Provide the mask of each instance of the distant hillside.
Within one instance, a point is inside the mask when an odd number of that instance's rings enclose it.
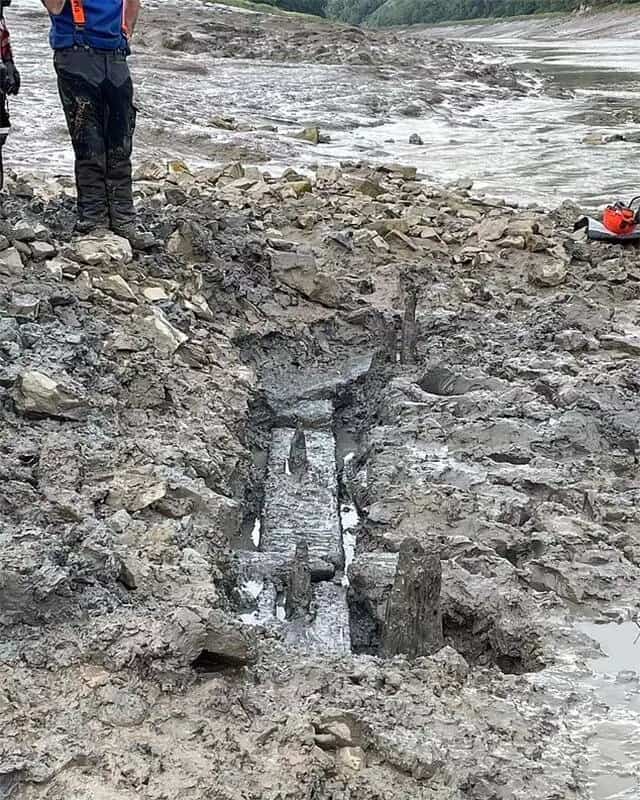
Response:
[[[596,8],[640,2],[640,0],[621,0],[617,4],[603,0],[593,0],[587,3],[576,0],[261,0],[284,10],[307,13],[355,24],[375,26],[385,26],[440,23],[445,21],[487,18],[499,18],[549,12],[563,12],[573,11],[583,7]]]
[[[366,24],[378,26],[401,25],[425,23],[436,23],[452,20],[505,17],[554,12],[568,12],[587,6],[593,8],[613,5],[605,0],[587,3],[576,0],[385,0],[362,21]],[[638,0],[628,0],[628,2],[638,2]]]

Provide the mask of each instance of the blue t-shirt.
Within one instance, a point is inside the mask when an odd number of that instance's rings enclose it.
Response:
[[[85,25],[81,29],[74,24],[70,0],[67,0],[62,12],[57,15],[50,15],[52,24],[50,36],[50,43],[54,50],[69,48],[76,46],[86,46],[103,50],[128,50],[128,43],[123,31],[123,0],[83,0],[85,15]]]

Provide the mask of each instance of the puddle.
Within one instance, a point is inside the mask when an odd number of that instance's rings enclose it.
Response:
[[[581,622],[576,625],[578,630],[598,642],[603,652],[603,656],[589,660],[589,665],[595,673],[608,676],[616,676],[620,673],[640,673],[640,628],[634,621],[627,621],[622,623],[615,623],[599,624],[591,622]]]
[[[575,625],[576,630],[592,639],[603,652],[599,655],[596,648],[578,663],[572,653],[567,653],[567,662],[545,670],[538,674],[544,688],[558,705],[571,708],[572,725],[578,744],[582,744],[584,767],[591,789],[590,800],[637,800],[640,796],[640,684],[638,677],[640,670],[640,628],[633,622],[597,624],[592,621],[581,621]]]
[[[359,523],[359,516],[355,507],[349,504],[341,505],[340,513],[341,525],[343,540],[343,547],[345,559],[344,572],[342,580],[342,586],[349,586],[348,569],[354,558],[356,545],[356,535],[355,531]]]
[[[256,606],[251,610],[240,614],[239,617],[246,625],[256,625],[269,623],[273,616],[273,609],[275,602],[275,593],[272,587],[265,584],[264,580],[249,580],[244,583],[241,588],[241,593],[246,596],[252,598],[252,605]]]
[[[258,516],[255,521],[252,531],[252,542],[256,549],[259,549],[261,539],[262,529],[261,520]]]
[[[278,597],[275,610],[276,614],[276,618],[280,621],[286,621],[286,593],[281,593]]]

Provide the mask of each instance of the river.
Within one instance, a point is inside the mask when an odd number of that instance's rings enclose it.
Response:
[[[638,143],[585,144],[585,137],[640,130],[640,41],[631,39],[534,41],[519,37],[494,37],[481,43],[524,70],[535,70],[549,82],[547,92],[488,103],[463,114],[439,113],[412,119],[391,112],[381,118],[366,109],[371,96],[399,90],[364,69],[307,64],[278,64],[155,52],[145,47],[132,62],[138,88],[139,124],[136,158],[183,158],[192,163],[206,163],[238,155],[248,162],[265,148],[278,165],[357,158],[408,161],[441,182],[473,178],[476,189],[498,197],[553,206],[568,198],[593,206],[617,196],[628,198],[638,192],[636,161]],[[48,22],[38,0],[24,0],[8,10],[17,60],[23,74],[23,93],[12,104],[13,133],[6,150],[6,163],[20,170],[71,174],[72,154],[66,137],[47,40]],[[206,122],[215,113],[231,114],[278,128],[278,132],[237,133],[237,148],[224,147]],[[331,136],[331,143],[312,149],[293,142],[289,135],[299,124],[320,123]],[[417,133],[426,144],[418,147],[407,142],[411,134]]]

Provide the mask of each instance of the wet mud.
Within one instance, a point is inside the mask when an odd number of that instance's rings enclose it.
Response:
[[[236,162],[221,164],[138,163],[135,187],[141,218],[160,242],[150,254],[135,253],[119,238],[74,239],[68,181],[11,177],[0,217],[0,796],[9,798],[220,798],[224,800],[532,800],[631,800],[639,781],[637,627],[640,588],[639,497],[638,250],[586,242],[572,227],[581,209],[568,203],[551,212],[490,200],[470,184],[444,186],[407,165],[357,163],[273,172]],[[284,42],[263,30],[253,46],[279,53]],[[198,51],[197,37],[178,37],[178,45]]]

